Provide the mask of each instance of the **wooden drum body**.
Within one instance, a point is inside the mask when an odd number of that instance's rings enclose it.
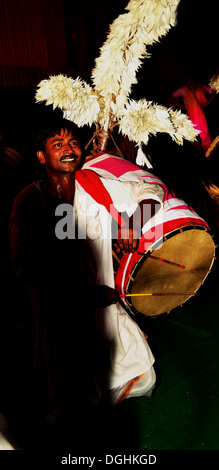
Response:
[[[184,222],[181,218],[171,221],[163,223],[164,233],[156,239],[156,235],[150,246],[145,245],[146,238],[144,233],[139,242],[138,250],[132,254],[125,254],[118,264],[115,274],[115,286],[119,293],[124,296],[123,301],[127,303],[133,313],[139,312],[147,316],[157,316],[164,313],[168,313],[173,309],[181,305],[197,292],[211,269],[215,256],[215,245],[206,225],[207,224],[198,217],[194,219],[194,213],[192,213],[194,223],[186,223],[186,221],[191,222],[188,218]],[[171,231],[166,230],[168,226],[172,227]]]

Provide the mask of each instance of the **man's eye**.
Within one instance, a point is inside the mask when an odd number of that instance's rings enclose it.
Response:
[[[71,145],[74,146],[79,146],[79,143],[76,141],[71,141]]]

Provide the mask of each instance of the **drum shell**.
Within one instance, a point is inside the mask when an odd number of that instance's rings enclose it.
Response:
[[[153,241],[149,247],[144,250],[145,246],[145,234],[141,237],[138,250],[132,254],[124,254],[115,273],[115,286],[120,294],[130,296],[123,299],[133,313],[141,313],[146,316],[157,316],[164,313],[168,313],[175,308],[181,305],[196,293],[199,288],[204,282],[206,277],[210,271],[215,257],[215,247],[213,239],[208,230],[206,224],[199,219],[198,224],[190,223],[174,228],[174,224],[167,224],[169,227],[172,225],[172,229]],[[145,294],[139,296],[137,294]]]

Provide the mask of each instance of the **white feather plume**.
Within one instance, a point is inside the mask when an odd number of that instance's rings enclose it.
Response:
[[[136,74],[144,58],[148,56],[146,45],[151,45],[167,32],[175,24],[176,18],[176,10],[180,0],[131,0],[126,7],[127,13],[120,15],[112,24],[106,41],[100,50],[100,55],[96,60],[96,65],[92,72],[92,78],[95,88],[104,98],[108,111],[119,117],[123,114],[123,109],[126,102],[131,91],[131,86],[137,82]]]
[[[142,149],[142,146],[139,146],[138,148],[136,160],[137,165],[142,166],[148,165],[146,166],[149,168],[153,168],[149,160],[145,154]]]
[[[141,143],[147,144],[150,135],[155,135],[159,132],[165,132],[171,135],[172,139],[176,141],[178,144],[182,144],[183,139],[194,140],[197,136],[199,132],[194,127],[192,123],[187,116],[179,111],[175,111],[167,108],[161,105],[158,105],[144,99],[137,101],[131,100],[125,107],[123,116],[120,121],[119,130],[123,135],[127,135],[129,139],[138,143],[139,146]]]
[[[169,109],[170,119],[174,127],[174,132],[170,134],[173,140],[175,140],[179,145],[183,145],[183,140],[185,139],[192,142],[195,141],[200,132],[198,129],[196,129],[194,125],[187,115],[183,113],[178,110]]]
[[[53,110],[57,107],[63,110],[63,114],[64,118],[74,121],[76,125],[80,127],[87,124],[91,126],[96,121],[100,111],[100,101],[98,96],[93,89],[93,88],[79,78],[74,79],[61,74],[57,76],[51,76],[48,80],[44,80],[39,83],[35,97],[37,102],[45,101],[47,105],[53,105]]]
[[[169,133],[178,144],[182,144],[184,139],[192,141],[196,139],[198,132],[185,114],[142,99],[137,102],[129,99],[132,84],[137,83],[136,74],[144,58],[149,56],[146,47],[159,40],[176,22],[177,8],[180,0],[130,0],[126,8],[127,13],[121,15],[112,23],[108,37],[100,51],[100,55],[96,60],[96,65],[92,72],[93,87],[79,78],[73,79],[64,75],[51,76],[48,80],[41,81],[36,92],[36,102],[46,101],[47,106],[53,104],[53,108],[59,107],[63,112],[64,117],[74,122],[80,127],[93,124],[108,131],[118,124],[119,131],[137,144],[141,148],[142,143],[147,144],[150,135],[155,135],[159,132]]]

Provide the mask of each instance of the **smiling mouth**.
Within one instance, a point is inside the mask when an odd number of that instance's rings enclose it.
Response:
[[[74,155],[71,155],[63,157],[59,160],[62,162],[73,162],[77,160],[77,157]]]

